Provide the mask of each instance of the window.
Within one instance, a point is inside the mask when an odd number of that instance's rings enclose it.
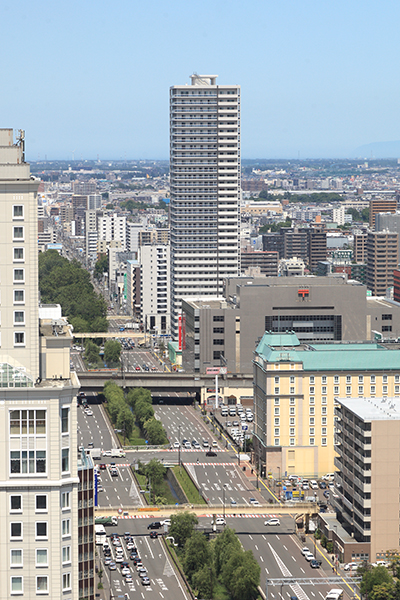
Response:
[[[321,434],[322,436],[326,436],[327,434],[327,429],[326,427],[322,427],[321,430]]]
[[[222,338],[217,338],[219,339],[214,339],[213,341],[213,345],[224,345],[224,339]]]
[[[295,434],[295,428],[293,427],[289,429],[289,434],[290,436],[294,436]]]
[[[14,290],[14,304],[24,303],[25,296],[24,295],[24,290]]]
[[[10,451],[10,468],[11,474],[17,474],[24,473],[22,474],[46,473],[46,451],[31,450],[28,457],[28,451]]]
[[[395,394],[399,394],[400,392],[400,386],[398,385],[393,386],[395,387]]]
[[[25,273],[24,269],[14,269],[13,272],[13,278],[14,282],[24,282],[25,278]]]
[[[382,328],[382,332],[391,332],[392,330],[392,326],[390,325],[383,325]]]
[[[364,377],[361,375],[359,375],[358,378],[358,382],[359,384],[363,384],[364,380]]]
[[[387,395],[388,391],[388,387],[387,385],[383,385],[382,388],[382,393],[383,395]]]
[[[310,429],[309,427],[309,434],[310,436],[314,436],[315,434],[315,428],[311,427]]]
[[[24,248],[20,247],[15,247],[13,250],[13,260],[16,262],[20,262],[24,261]]]
[[[371,395],[375,395],[376,391],[376,387],[375,385],[371,385],[370,388],[370,393]]]
[[[394,377],[395,383],[400,383],[400,377],[399,375],[395,375],[395,379]]]
[[[388,383],[388,377],[387,375],[383,375],[382,378],[382,383]]]
[[[290,446],[294,446],[295,444],[295,438],[290,438],[290,442],[289,440]]]
[[[327,386],[322,386],[321,392],[322,394],[326,394],[327,392]]]
[[[290,407],[289,412],[290,415],[295,415],[295,407]]]
[[[10,512],[22,512],[22,496],[20,495],[14,495],[10,496]]]
[[[326,417],[322,417],[321,419],[321,423],[322,425],[326,425],[327,423],[327,419]]]
[[[291,425],[295,425],[295,418],[291,417],[289,420],[289,424]]]
[[[68,472],[69,470],[69,448],[66,448],[62,449],[62,472]]]
[[[314,405],[315,403],[315,397],[310,397],[309,399],[309,403],[310,405]]]
[[[310,385],[315,383],[315,378],[314,376],[310,376]]]
[[[346,394],[349,395],[351,394],[351,386],[346,386]]]
[[[69,546],[66,546],[62,547],[62,562],[63,564],[72,562],[71,561],[71,547]]]
[[[339,377],[340,376],[336,375],[334,377],[334,384],[338,384],[339,382]]]
[[[274,441],[274,445],[277,446],[281,445],[280,444],[279,441],[279,438],[276,438]]]
[[[274,400],[274,404],[277,405],[281,404],[280,403],[280,399],[279,398],[275,398]]]
[[[224,316],[222,315],[214,315],[213,317],[213,321],[216,322],[223,322],[224,320]]]
[[[274,408],[274,413],[275,415],[279,415],[280,414],[280,410],[279,406]]]
[[[279,387],[275,387],[274,389],[276,390],[274,392],[276,395],[280,393],[279,391]]]
[[[314,415],[315,413],[315,408],[314,406],[310,406],[309,409],[309,413],[310,415]]]
[[[213,351],[213,360],[219,360],[222,354],[223,357],[223,353],[219,350],[215,351]]]
[[[13,229],[13,239],[16,240],[20,240],[24,239],[24,227],[22,226],[14,226]]]
[[[314,395],[315,393],[315,387],[310,387],[309,389],[309,393],[310,395]]]
[[[392,320],[392,314],[382,314],[382,320]]]
[[[62,433],[68,433],[69,431],[69,408],[62,408],[61,413],[61,429]]]
[[[279,428],[275,428],[274,433],[275,436],[279,436],[280,432]]]
[[[23,580],[22,576],[12,576],[11,579],[11,594],[22,594],[23,592]]]
[[[295,399],[294,397],[290,397],[289,402],[290,405],[294,405],[295,403]]]
[[[36,549],[36,566],[39,567],[47,567],[48,565],[48,550],[46,549]]]
[[[325,397],[321,397],[321,403],[322,405],[326,405],[327,403],[327,397],[323,396]]]
[[[10,562],[10,566],[13,567],[22,567],[23,565],[23,553],[22,549],[12,549],[11,551]]]
[[[347,384],[351,384],[351,376],[347,375],[346,378],[346,382]]]
[[[16,219],[22,219],[24,216],[24,206],[22,205],[14,205],[13,208],[13,218]]]
[[[25,312],[23,311],[14,311],[14,325],[21,325],[25,324]]]
[[[290,384],[294,384],[295,382],[295,378],[294,376],[290,376]]]
[[[15,539],[22,539],[22,523],[20,522],[12,522],[10,525],[10,536],[12,540]]]
[[[62,520],[62,536],[69,536],[70,534],[70,519],[66,519]]]
[[[339,386],[334,386],[334,395],[338,395],[339,393]]]
[[[295,392],[295,387],[293,386],[291,386],[289,392],[291,393],[289,394],[294,394]]]
[[[47,538],[47,522],[36,522],[36,538]]]
[[[25,332],[21,331],[17,331],[19,332],[14,332],[14,346],[24,346],[25,344]]]
[[[220,334],[224,334],[224,327],[214,327],[213,329],[213,333]]]
[[[62,492],[61,497],[61,503],[62,509],[70,508],[70,492]]]
[[[315,417],[310,417],[309,420],[309,425],[313,426],[315,423]]]
[[[315,439],[313,438],[309,438],[309,444],[310,446],[314,446],[315,444]]]
[[[47,513],[47,495],[36,495],[36,512],[41,512],[46,511]]]
[[[375,375],[371,375],[370,378],[370,383],[376,383],[376,379]]]
[[[41,593],[48,593],[48,576],[37,576],[36,579],[36,591],[38,594]]]
[[[71,575],[68,571],[68,573],[63,573],[62,578],[62,589],[63,591],[71,589]]]
[[[275,418],[274,420],[274,424],[275,426],[279,426],[280,424],[280,420],[279,418]]]
[[[321,438],[321,444],[322,446],[326,446],[327,444],[327,438]]]
[[[279,378],[277,375],[274,379],[275,381],[275,385],[279,385]]]
[[[363,395],[363,386],[361,385],[359,386],[358,387],[358,393],[359,395]]]

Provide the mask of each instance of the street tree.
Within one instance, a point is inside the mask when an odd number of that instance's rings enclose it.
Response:
[[[211,564],[212,554],[211,549],[203,533],[195,530],[192,535],[187,540],[185,544],[183,560],[182,561],[185,573],[191,583],[192,583],[194,574],[198,571],[201,566]]]
[[[392,581],[391,583],[383,583],[379,585],[374,586],[368,596],[368,600],[395,600],[396,596],[395,595],[395,586]]]
[[[121,349],[121,345],[119,341],[113,340],[107,340],[104,346],[104,359],[105,363],[118,363],[120,360]]]
[[[154,417],[154,411],[153,407],[149,403],[142,399],[139,399],[135,404],[135,415],[138,422],[141,428],[143,428],[145,422],[149,420],[150,418]]]
[[[176,543],[182,548],[185,544],[187,539],[189,539],[193,533],[194,529],[194,526],[198,524],[198,520],[195,514],[187,511],[177,514],[171,516],[171,524],[169,528],[169,534],[174,538]]]
[[[205,598],[213,598],[213,593],[214,583],[216,579],[215,571],[213,565],[206,564],[199,569],[193,576],[193,588],[197,590],[198,594],[198,597]]]
[[[228,560],[231,554],[235,550],[241,550],[241,545],[239,540],[234,530],[228,527],[226,527],[222,533],[215,538],[214,547],[214,562],[216,570],[216,574],[219,575],[223,566]]]
[[[167,469],[161,462],[156,459],[153,459],[145,466],[144,471],[146,476],[148,480],[151,484],[152,489],[154,493],[159,493],[159,489],[163,482],[166,474]]]
[[[85,357],[88,362],[92,364],[97,364],[100,362],[99,349],[97,345],[90,339],[87,339],[85,345]]]
[[[120,411],[118,412],[116,420],[116,425],[118,429],[124,431],[126,437],[130,437],[132,433],[134,425],[134,417],[131,411],[124,401],[121,405]]]
[[[371,592],[375,586],[379,586],[385,583],[392,583],[392,578],[384,566],[378,566],[367,571],[363,574],[360,589],[361,593],[369,597]]]
[[[166,433],[161,422],[153,417],[144,423],[144,431],[145,429],[147,439],[151,445],[160,445],[164,444],[168,442],[167,438]]]
[[[260,582],[260,575],[261,569],[250,550],[244,552],[242,549],[238,550],[234,549],[229,559],[222,568],[221,575],[221,579],[225,586],[231,594],[233,600],[256,600],[258,593],[258,586]]]

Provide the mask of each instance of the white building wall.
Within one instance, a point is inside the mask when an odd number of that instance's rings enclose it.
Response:
[[[140,249],[141,279],[141,294],[142,320],[147,330],[157,328],[158,332],[170,332],[170,311],[171,307],[170,298],[170,245],[142,245]],[[150,326],[154,323],[154,327]]]

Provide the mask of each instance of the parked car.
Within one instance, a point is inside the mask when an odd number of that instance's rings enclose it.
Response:
[[[352,571],[357,569],[359,565],[360,564],[353,562],[349,562],[351,563],[347,563],[344,567],[344,570],[347,571]]]
[[[310,561],[310,566],[313,568],[319,568],[321,566],[322,562],[323,561],[319,560],[314,559]]]

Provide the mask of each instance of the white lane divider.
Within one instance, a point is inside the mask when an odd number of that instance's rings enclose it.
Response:
[[[290,571],[283,561],[276,552],[270,543],[268,541],[268,545],[274,557],[283,576],[284,577],[293,577]],[[295,583],[289,586],[295,594],[299,600],[310,600],[308,596],[300,586],[299,584]]]

